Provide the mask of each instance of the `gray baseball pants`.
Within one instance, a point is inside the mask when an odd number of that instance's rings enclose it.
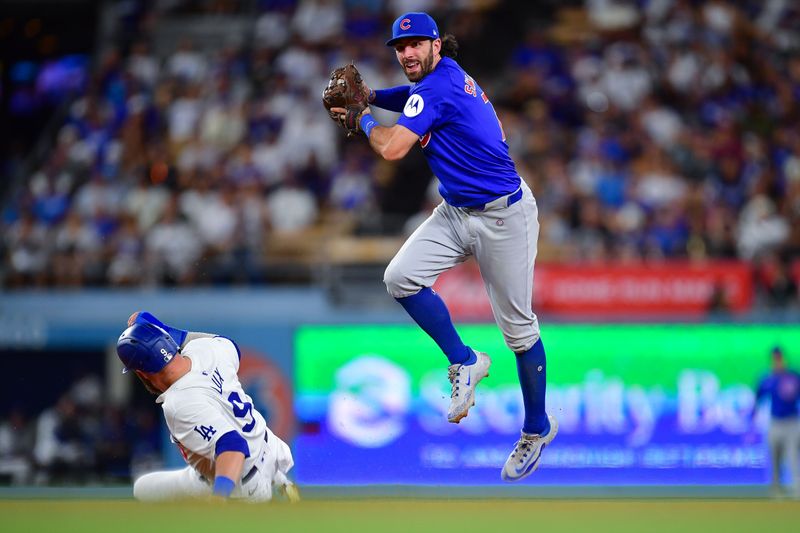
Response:
[[[771,420],[768,432],[768,441],[772,464],[772,473],[771,482],[774,489],[780,487],[781,474],[781,468],[783,464],[787,465],[791,474],[791,488],[795,496],[800,496],[800,420],[795,418],[784,420]]]
[[[483,210],[454,207],[444,202],[437,206],[431,215],[408,239],[387,267],[384,277],[388,292],[395,298],[411,296],[423,288],[432,286],[440,274],[473,256],[477,262],[488,294],[495,320],[502,332],[507,346],[517,354],[527,350],[540,338],[538,319],[531,309],[534,271],[539,229],[537,204],[529,187],[521,180],[523,198],[507,207],[508,195],[487,204]]]

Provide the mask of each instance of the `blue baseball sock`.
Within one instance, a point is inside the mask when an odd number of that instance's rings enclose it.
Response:
[[[522,430],[526,433],[545,434],[549,429],[550,424],[545,411],[546,371],[546,359],[544,346],[540,338],[531,348],[524,352],[517,354],[516,358],[518,374],[522,392],[525,412],[524,422]]]
[[[447,357],[451,364],[472,364],[476,362],[477,358],[474,352],[464,344],[454,327],[448,310],[443,300],[431,288],[424,288],[417,293],[411,296],[396,299],[417,324],[434,340]]]

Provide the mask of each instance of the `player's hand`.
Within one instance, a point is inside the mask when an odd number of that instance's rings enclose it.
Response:
[[[342,117],[347,114],[347,109],[339,107],[335,107],[330,109],[331,113],[337,114]],[[363,115],[370,114],[371,112],[369,107],[366,107],[358,116],[359,121]]]
[[[138,310],[137,312],[135,312],[131,315],[130,316],[127,322],[128,327],[132,327],[130,326],[134,325],[135,321],[139,314]]]
[[[362,109],[356,106],[348,106],[348,108],[335,107],[330,109],[330,113],[332,117],[339,117],[335,119],[345,128],[348,133],[348,137],[361,131],[360,126],[360,120],[365,115],[371,114],[369,106]]]
[[[340,121],[344,119],[347,113],[347,109],[338,107],[334,107],[336,108],[331,108],[330,112],[339,115]],[[362,112],[358,114],[357,118],[359,121],[363,115],[371,114],[370,108],[366,107]]]

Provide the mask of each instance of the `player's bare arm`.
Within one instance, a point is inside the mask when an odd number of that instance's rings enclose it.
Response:
[[[396,124],[388,127],[377,125],[372,129],[369,139],[369,143],[375,152],[387,161],[395,161],[403,158],[419,138],[416,134],[407,128],[401,125]],[[370,110],[366,110],[363,114],[368,114]]]
[[[395,161],[403,158],[419,138],[416,134],[407,128],[398,124],[388,127],[381,126],[376,123],[370,130],[369,143],[375,152],[387,161]],[[371,114],[368,107],[358,116],[358,123],[365,116],[369,117]],[[331,112],[343,115],[348,111],[343,108],[332,108]]]
[[[218,477],[223,476],[229,479],[241,479],[245,460],[245,456],[242,452],[236,451],[227,451],[218,455],[215,460],[215,478]]]

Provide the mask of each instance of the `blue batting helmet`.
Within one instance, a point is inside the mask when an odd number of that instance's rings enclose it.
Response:
[[[165,367],[174,357],[178,353],[179,349],[173,338],[165,331],[151,323],[138,323],[126,329],[118,339],[116,348],[118,356],[125,366],[123,373],[133,370],[138,370],[148,373],[156,373]]]

